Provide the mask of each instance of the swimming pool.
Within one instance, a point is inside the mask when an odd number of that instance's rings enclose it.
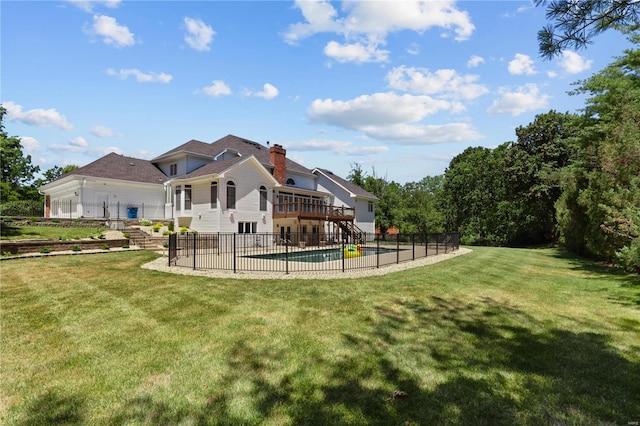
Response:
[[[242,257],[274,260],[286,260],[296,262],[311,262],[316,263],[333,261],[342,259],[342,251],[339,247],[334,249],[309,250],[301,251],[297,251],[286,253],[275,253],[256,255],[248,255]],[[396,249],[369,247],[362,247],[363,256],[368,256],[385,253],[396,252]],[[356,259],[360,257],[354,257],[352,259]]]

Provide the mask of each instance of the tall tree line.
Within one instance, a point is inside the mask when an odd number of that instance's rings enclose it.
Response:
[[[349,179],[376,195],[380,200],[376,209],[376,225],[382,233],[394,226],[401,232],[438,232],[443,230],[460,232],[462,244],[509,246],[523,246],[559,243],[576,253],[613,263],[628,270],[640,271],[640,51],[636,48],[627,51],[610,65],[590,78],[580,82],[574,93],[588,95],[584,109],[577,113],[560,113],[553,110],[535,117],[533,122],[515,129],[516,140],[504,143],[493,149],[482,147],[469,147],[451,161],[443,176],[429,177],[402,185],[371,174],[364,173],[359,165],[354,165]],[[638,34],[630,31],[629,36],[636,47],[640,41]]]

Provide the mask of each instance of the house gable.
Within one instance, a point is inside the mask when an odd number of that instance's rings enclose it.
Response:
[[[78,178],[93,178],[151,184],[161,184],[168,178],[164,173],[147,160],[143,160],[131,157],[126,157],[115,153],[111,153],[102,157],[87,165],[74,170],[64,175],[57,180],[43,186],[42,189],[46,190],[66,181]]]
[[[368,201],[378,201],[378,198],[374,195],[360,187],[334,174],[330,171],[325,169],[314,168],[313,173],[324,178],[324,181],[334,188],[338,188],[347,193],[350,198],[357,199],[364,199]],[[330,190],[333,188],[328,188],[326,189]]]

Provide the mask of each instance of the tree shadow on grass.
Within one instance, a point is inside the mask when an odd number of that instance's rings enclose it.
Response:
[[[36,235],[36,232],[25,232],[23,228],[9,225],[2,223],[0,226],[0,235],[2,235],[4,239],[15,239],[18,237],[24,238],[24,236],[29,235]]]
[[[25,426],[42,425],[82,425],[86,424],[84,419],[85,403],[84,399],[78,396],[62,396],[59,391],[53,390],[49,390],[37,398],[29,405],[28,412],[28,417],[20,424]]]
[[[554,256],[564,260],[570,264],[573,270],[585,272],[594,279],[605,278],[620,283],[619,287],[606,290],[607,298],[619,304],[630,306],[640,307],[640,274],[628,273],[620,269],[599,263],[595,261],[580,257],[572,253],[565,250],[556,250]]]
[[[433,297],[429,300],[396,300],[389,306],[380,306],[371,318],[368,333],[343,333],[343,352],[311,353],[293,370],[278,371],[289,354],[286,350],[270,350],[268,343],[238,342],[225,365],[224,387],[211,392],[206,400],[178,409],[147,395],[128,400],[111,423],[166,424],[186,423],[201,424],[248,424],[279,423],[317,425],[367,424],[372,425],[411,424],[596,424],[603,423],[624,424],[637,420],[640,413],[640,366],[622,356],[611,344],[608,335],[547,327],[520,309],[486,298],[470,303],[453,298]],[[391,397],[392,390],[403,390],[406,396],[395,399]],[[238,413],[238,400],[245,401],[245,411]]]

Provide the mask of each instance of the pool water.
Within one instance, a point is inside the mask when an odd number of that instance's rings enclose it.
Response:
[[[280,260],[285,260],[297,262],[313,262],[315,263],[333,261],[342,259],[342,254],[341,249],[330,249],[314,250],[298,251],[286,253],[276,253],[257,255],[249,255],[244,257],[261,259]],[[375,247],[362,247],[363,256],[375,255],[377,251],[382,254],[383,253],[395,252],[395,249],[382,248],[378,249]],[[354,257],[346,259],[356,259],[359,257]]]

